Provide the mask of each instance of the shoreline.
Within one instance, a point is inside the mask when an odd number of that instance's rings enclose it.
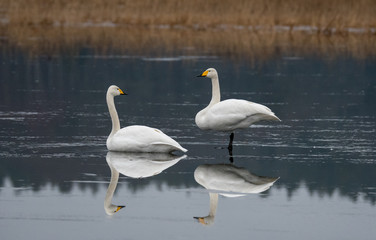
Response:
[[[322,34],[326,35],[339,34],[365,34],[376,35],[376,27],[365,28],[363,27],[342,27],[340,30],[335,27],[321,27],[305,25],[293,25],[295,26],[281,25],[267,26],[259,25],[255,26],[251,25],[240,25],[222,24],[211,26],[196,24],[192,26],[173,24],[174,25],[169,24],[149,25],[145,26],[143,25],[139,26],[134,24],[121,24],[108,21],[102,22],[98,22],[86,21],[88,22],[76,23],[64,23],[56,22],[46,25],[30,25],[30,27],[39,28],[52,27],[75,28],[100,27],[107,28],[137,28],[139,27],[149,29],[193,30],[196,31],[227,31],[231,30],[240,31],[267,32],[288,32],[292,33],[297,32],[303,32],[311,34]],[[10,26],[9,20],[5,19],[0,19],[0,24],[4,27]]]

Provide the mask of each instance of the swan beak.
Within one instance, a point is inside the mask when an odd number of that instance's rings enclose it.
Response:
[[[120,95],[128,95],[125,93],[119,88]]]
[[[118,206],[115,212],[117,212],[121,209],[125,207],[126,206]]]
[[[205,223],[205,221],[203,217],[195,217],[193,218],[197,219],[198,222],[204,225],[208,225]]]
[[[208,73],[207,69],[206,71],[205,71],[200,75],[196,76],[199,77],[206,77]]]

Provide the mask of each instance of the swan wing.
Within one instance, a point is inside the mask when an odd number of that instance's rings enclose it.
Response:
[[[145,126],[135,125],[123,128],[118,131],[112,136],[111,135],[107,141],[107,145],[108,149],[112,151],[133,152],[171,152],[177,150],[181,151],[186,152],[187,150],[181,146],[181,145],[158,129]]]
[[[271,110],[267,107],[263,105],[256,103],[250,102],[245,100],[231,99],[227,99],[229,100],[222,101],[212,106],[206,113],[206,121],[211,125],[211,129],[215,130],[230,131],[239,128],[247,128],[252,124],[259,121],[264,120],[279,120]]]

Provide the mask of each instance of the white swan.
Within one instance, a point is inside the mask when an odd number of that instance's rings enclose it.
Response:
[[[232,148],[232,143],[234,135],[233,131],[237,129],[247,128],[252,124],[261,120],[269,120],[280,121],[280,119],[267,107],[263,105],[245,100],[231,99],[221,101],[220,92],[219,80],[217,71],[213,68],[209,68],[197,77],[207,77],[211,79],[212,83],[212,98],[208,106],[199,112],[197,114],[195,118],[196,125],[203,130],[211,130],[231,132],[230,138],[229,149],[230,151]]]
[[[160,173],[164,170],[172,166],[178,162],[182,159],[186,157],[186,155],[181,156],[177,156],[169,154],[157,153],[133,153],[113,152],[109,151],[106,156],[106,161],[111,171],[111,180],[107,190],[104,202],[104,208],[107,215],[112,215],[126,206],[120,205],[116,205],[112,204],[112,200],[118,181],[119,177],[119,173],[131,178],[142,178],[154,176]]]
[[[258,176],[251,173],[246,169],[227,164],[205,164],[197,167],[194,173],[194,177],[197,183],[209,190],[210,200],[210,208],[208,216],[202,217],[193,217],[201,223],[205,225],[213,224],[218,202],[218,194],[228,197],[238,197],[253,193],[254,194],[263,192],[269,189],[279,178]]]
[[[120,129],[120,124],[117,112],[115,106],[114,101],[114,97],[120,95],[126,95],[119,87],[113,85],[108,88],[106,99],[108,107],[112,122],[112,130],[110,134],[107,139],[106,145],[108,150],[112,151],[131,152],[164,152],[166,153],[175,151],[179,151],[186,152],[187,150],[174,140],[170,137],[163,133],[161,130],[144,126],[136,125],[130,126]]]

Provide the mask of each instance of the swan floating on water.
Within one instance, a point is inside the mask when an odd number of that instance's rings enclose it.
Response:
[[[208,106],[196,114],[195,122],[198,127],[203,130],[213,130],[218,131],[231,132],[228,148],[231,152],[234,135],[233,131],[237,129],[247,128],[254,123],[263,120],[281,121],[269,108],[263,105],[245,100],[237,99],[228,99],[221,102],[219,80],[217,71],[213,68],[209,68],[197,77],[207,77],[211,79],[212,83],[212,98]]]
[[[107,215],[113,215],[121,209],[125,207],[124,205],[116,205],[112,203],[113,196],[117,186],[119,177],[119,173],[131,178],[144,178],[154,176],[160,173],[166,169],[174,165],[186,157],[186,155],[180,156],[176,156],[171,154],[163,153],[135,153],[113,152],[109,151],[106,156],[106,161],[111,171],[111,178],[110,183],[107,190],[104,202],[104,208]]]
[[[210,202],[209,212],[208,216],[202,217],[193,217],[201,223],[205,225],[210,225],[214,223],[214,220],[218,203],[218,194],[227,197],[239,197],[244,196],[247,194],[255,194],[263,192],[269,189],[279,178],[258,176],[249,172],[248,170],[228,164],[205,164],[197,167],[194,173],[194,177],[197,183],[209,190]]]
[[[145,126],[137,125],[130,126],[120,129],[120,123],[114,102],[114,97],[120,95],[127,95],[118,87],[113,85],[108,88],[106,99],[112,122],[112,130],[107,139],[106,145],[108,150],[112,151],[129,152],[162,152],[167,153],[177,151],[187,152],[187,149],[183,148],[180,144],[168,136],[158,129]]]

